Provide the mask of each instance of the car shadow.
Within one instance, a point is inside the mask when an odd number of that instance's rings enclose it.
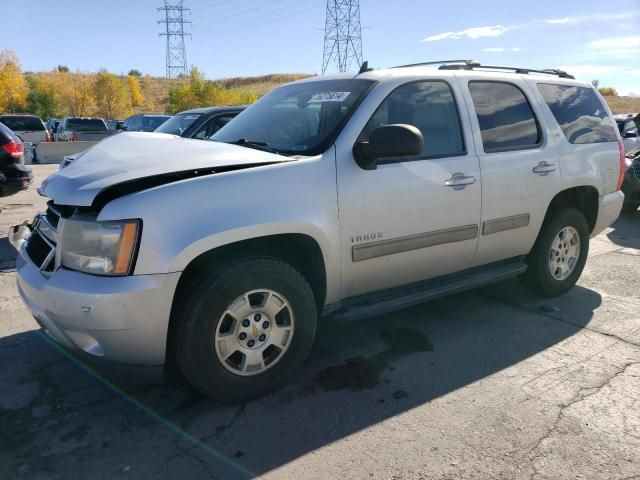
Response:
[[[622,214],[612,226],[613,230],[608,233],[607,234],[608,239],[614,243],[624,247],[638,249],[640,249],[640,211],[635,211],[637,212]]]
[[[216,404],[196,392],[183,381],[175,378],[160,385],[126,384],[86,365],[55,345],[45,334],[35,331],[0,339],[0,383],[4,393],[0,402],[0,421],[4,426],[0,450],[0,474],[27,468],[30,475],[53,471],[62,477],[97,478],[131,470],[135,478],[198,478],[209,475],[224,479],[249,478],[275,469],[312,452],[512,366],[567,339],[587,325],[601,302],[600,294],[581,287],[574,288],[558,305],[578,304],[565,318],[554,303],[528,295],[515,280],[370,319],[351,323],[340,323],[328,318],[321,322],[315,346],[307,363],[288,386],[268,396],[237,405]]]

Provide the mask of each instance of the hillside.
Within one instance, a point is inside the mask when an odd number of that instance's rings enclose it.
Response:
[[[226,88],[253,93],[259,98],[274,88],[286,83],[313,76],[312,74],[296,73],[282,73],[251,77],[233,77],[214,80]],[[169,90],[185,81],[180,79],[169,79],[145,76],[141,78],[141,88],[146,101],[144,107],[150,111],[163,112],[167,109],[169,101]],[[604,97],[613,113],[640,112],[640,97],[614,96],[606,96]]]
[[[236,77],[213,80],[227,88],[245,92],[253,93],[258,97],[262,96],[274,88],[285,83],[313,76],[309,74],[293,73],[291,74],[271,74],[262,76],[250,77]],[[153,111],[162,112],[166,111],[169,101],[169,91],[174,87],[186,81],[181,79],[169,79],[145,76],[141,78],[141,88],[147,104]]]
[[[218,79],[213,80],[220,83],[227,88],[236,89],[240,91],[253,93],[260,97],[282,84],[313,76],[312,74],[296,73],[282,73],[251,77],[237,77]],[[153,103],[157,106],[157,111],[164,111],[169,101],[168,93],[171,88],[179,84],[182,80],[151,77],[143,77],[142,83],[143,93],[146,98],[154,99]],[[640,112],[640,97],[613,96],[604,97],[613,113]]]
[[[274,88],[285,83],[314,76],[309,74],[295,73],[291,74],[273,74],[255,77],[236,77],[217,80],[227,88],[232,88],[253,93],[260,97]]]
[[[619,113],[623,113],[640,112],[640,97],[614,96],[608,96],[604,97],[613,113],[615,114]]]

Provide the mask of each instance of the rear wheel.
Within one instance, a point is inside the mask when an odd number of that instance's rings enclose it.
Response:
[[[579,210],[572,208],[565,208],[556,212],[550,221],[545,222],[542,230],[532,250],[527,259],[528,268],[521,278],[526,286],[537,294],[552,297],[565,293],[573,287],[579,278],[584,268],[588,254],[589,240],[589,229],[585,217]]]
[[[317,314],[314,296],[308,283],[301,274],[288,264],[272,257],[254,257],[235,261],[203,273],[191,280],[178,304],[177,359],[180,369],[190,382],[207,396],[223,401],[240,401],[266,394],[283,384],[302,364],[310,351],[316,330]]]

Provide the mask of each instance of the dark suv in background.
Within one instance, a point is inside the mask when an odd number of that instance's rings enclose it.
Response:
[[[196,108],[181,112],[173,116],[165,123],[155,130],[157,132],[166,133],[181,136],[186,138],[207,139],[228,123],[247,107],[245,106],[228,106],[226,107],[214,107]]]
[[[121,128],[124,131],[133,131],[152,132],[172,117],[160,114],[136,114],[127,118]]]
[[[637,149],[640,149],[640,114],[636,113],[630,113],[628,114],[622,114],[614,115],[615,120],[624,144],[626,152],[630,152]]]
[[[28,188],[32,181],[33,176],[30,168],[24,165],[24,147],[22,142],[16,134],[2,123],[0,123],[0,197],[11,195],[21,190]]]

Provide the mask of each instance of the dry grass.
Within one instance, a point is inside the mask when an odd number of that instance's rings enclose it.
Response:
[[[262,96],[274,88],[286,83],[314,76],[309,74],[295,73],[291,74],[273,74],[255,77],[236,77],[217,80],[228,88],[233,88],[242,91],[255,93],[258,97]]]
[[[640,97],[612,96],[606,96],[604,97],[613,113],[616,114],[621,113],[625,113],[640,112]]]

